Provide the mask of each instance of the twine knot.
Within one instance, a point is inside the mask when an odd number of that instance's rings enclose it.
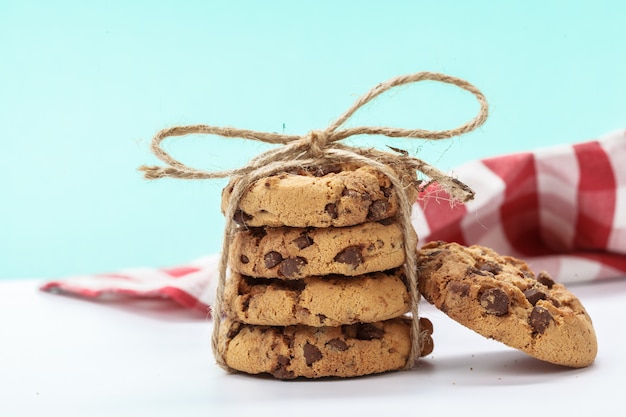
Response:
[[[314,158],[320,158],[324,156],[324,151],[328,145],[328,135],[325,131],[317,130],[310,131],[305,137],[303,141],[310,155]]]

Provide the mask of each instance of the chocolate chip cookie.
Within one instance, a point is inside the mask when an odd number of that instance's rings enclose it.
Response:
[[[370,222],[348,227],[309,228],[271,227],[243,229],[235,234],[229,253],[229,264],[232,270],[248,276],[270,278],[295,279],[316,275],[339,274],[349,276],[355,276],[377,271],[383,271],[401,266],[405,259],[402,227],[392,219],[379,222]],[[413,229],[408,233],[415,233]]]
[[[410,297],[406,287],[403,269],[400,268],[385,272],[379,272],[353,277],[349,277],[333,275],[309,277],[296,280],[286,280],[271,278],[251,278],[234,272],[226,284],[224,298],[227,314],[231,317],[249,324],[283,326],[301,324],[317,327],[381,321],[400,316],[408,312],[410,308]]]
[[[348,226],[385,219],[397,215],[399,206],[396,190],[388,178],[374,168],[345,163],[302,168],[296,171],[282,173],[261,179],[252,184],[240,200],[235,218],[236,221],[247,226],[338,227]],[[413,184],[416,178],[415,173],[406,172],[397,173],[406,183],[410,198],[414,200],[417,195]],[[230,183],[222,192],[222,211],[225,212],[234,184]]]
[[[411,348],[410,323],[408,319],[402,317],[380,322],[329,327],[289,326],[285,327],[259,326],[244,324],[228,319],[220,324],[218,348],[228,366],[233,369],[251,374],[268,373],[279,379],[334,377],[353,377],[401,369],[405,366]],[[425,339],[421,355],[428,355],[432,350],[432,325],[428,319],[421,318],[420,323]]]
[[[467,247],[454,243],[430,242],[418,250],[419,289],[424,298],[455,320],[482,335],[502,342],[541,360],[570,367],[586,367],[594,361],[597,351],[597,341],[592,321],[580,301],[561,284],[555,282],[546,272],[534,273],[524,261],[508,256],[502,256],[491,249],[478,245]]]

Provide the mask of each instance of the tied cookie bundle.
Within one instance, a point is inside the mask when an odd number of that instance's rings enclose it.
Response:
[[[473,191],[459,181],[401,150],[391,148],[392,152],[348,146],[338,142],[353,135],[374,135],[428,139],[450,138],[471,131],[484,123],[489,108],[481,92],[464,80],[437,73],[422,72],[394,78],[378,85],[360,98],[340,117],[326,129],[296,136],[203,125],[175,127],[161,131],[153,139],[152,150],[168,167],[140,167],[148,179],[167,177],[190,179],[231,178],[222,195],[222,209],[226,222],[214,314],[213,350],[217,363],[227,370],[254,374],[269,373],[280,379],[358,376],[414,367],[417,359],[433,350],[431,321],[419,317],[416,256],[417,238],[411,222],[411,208],[419,193],[434,181],[446,191],[453,201],[464,202],[473,199]],[[398,86],[427,80],[452,84],[472,93],[480,103],[480,112],[473,120],[457,128],[443,131],[381,127],[360,127],[339,129],[359,108],[386,91]],[[243,138],[284,145],[259,155],[242,168],[220,172],[208,172],[187,167],[162,150],[159,144],[166,138],[194,133]],[[418,172],[429,179],[418,179]]]
[[[410,219],[413,203],[433,186],[453,202],[469,202],[474,196],[472,189],[404,151],[393,148],[391,152],[347,146],[339,142],[351,136],[364,134],[427,139],[445,139],[473,130],[486,121],[488,106],[483,94],[464,80],[436,73],[422,72],[392,79],[373,88],[325,130],[295,136],[202,125],[175,127],[158,132],[151,145],[155,155],[169,166],[140,168],[150,180],[165,177],[200,179],[231,177],[223,192],[221,208],[226,221],[214,310],[213,350],[217,363],[227,370],[253,374],[268,373],[279,379],[359,376],[414,367],[419,358],[433,351],[432,323],[417,313],[420,295],[456,321],[489,338],[493,338],[547,362],[574,367],[585,367],[595,360],[597,344],[592,322],[578,298],[544,272],[533,273],[523,260],[497,254],[491,248],[430,241],[420,247]],[[360,127],[338,130],[356,110],[392,87],[427,80],[452,84],[472,93],[481,105],[477,117],[458,128],[442,131],[413,130],[383,127]],[[162,150],[160,144],[166,137],[200,133],[248,139],[283,145],[261,154],[244,167],[230,171],[208,172],[187,167]],[[418,172],[429,178],[418,179]]]

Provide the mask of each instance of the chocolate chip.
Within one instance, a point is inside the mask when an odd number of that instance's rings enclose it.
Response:
[[[530,288],[526,290],[523,293],[527,300],[534,306],[535,306],[538,301],[547,299],[547,294],[534,288]]]
[[[389,202],[382,200],[376,200],[370,205],[367,217],[368,221],[376,221],[381,220],[386,217],[389,209]]]
[[[305,234],[293,240],[293,242],[300,250],[310,246],[314,243],[312,239],[307,235]]]
[[[553,318],[547,309],[539,306],[535,306],[532,311],[530,315],[529,321],[534,333],[537,334],[542,334],[547,328],[554,319]]]
[[[329,214],[332,219],[336,219],[338,217],[338,213],[336,205],[337,204],[331,203],[325,205],[325,212]]]
[[[295,375],[293,371],[290,371],[286,369],[290,364],[290,359],[283,355],[277,355],[277,363],[272,373],[273,376],[280,379],[294,379]]]
[[[364,260],[361,251],[360,247],[356,246],[351,246],[344,249],[335,256],[334,259],[337,262],[348,264],[354,267],[356,267],[361,264],[362,264]]]
[[[507,314],[509,309],[509,298],[505,292],[501,289],[497,288],[488,288],[480,297],[480,303],[483,308],[485,308],[486,312],[497,316],[502,316]]]
[[[546,286],[550,289],[555,283],[555,282],[547,272],[543,271],[540,271],[537,277],[537,281]]]
[[[240,257],[240,260],[242,264],[246,264],[249,263],[249,258],[245,255],[242,254]]]
[[[462,283],[454,281],[450,281],[447,288],[450,292],[459,294],[460,296],[465,297],[469,296],[470,290],[470,285],[465,283]]]
[[[312,366],[312,364],[322,359],[322,354],[320,350],[315,346],[307,342],[303,347],[303,352],[307,366]]]
[[[270,269],[281,263],[283,260],[283,258],[281,254],[275,251],[272,251],[267,253],[264,257],[264,261],[266,269]]]
[[[348,345],[342,340],[338,338],[333,338],[326,343],[326,345],[335,350],[342,351],[344,351],[348,349]]]
[[[299,273],[302,266],[306,265],[307,263],[306,259],[301,257],[297,257],[295,258],[288,258],[284,260],[280,263],[279,270],[279,274],[284,277],[290,277],[295,275]]]
[[[466,275],[473,275],[486,276],[487,274],[487,272],[481,270],[473,266],[469,266],[466,270]]]
[[[496,275],[502,271],[502,266],[494,262],[490,261],[486,261],[478,266],[478,270],[488,272],[493,274]]]
[[[367,323],[358,325],[357,330],[356,338],[360,340],[364,340],[381,339],[384,335],[384,331],[378,328],[370,323]]]

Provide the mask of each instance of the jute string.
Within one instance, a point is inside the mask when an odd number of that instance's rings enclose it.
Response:
[[[221,367],[229,371],[219,347],[219,328],[223,313],[223,296],[227,274],[230,245],[238,227],[233,219],[241,198],[252,184],[261,178],[300,167],[331,163],[353,163],[372,166],[387,176],[397,192],[400,209],[398,220],[402,226],[405,257],[405,266],[411,302],[411,329],[412,345],[406,368],[412,368],[420,357],[423,336],[420,332],[418,310],[419,295],[417,283],[416,237],[412,232],[411,211],[413,202],[408,198],[406,178],[398,178],[398,172],[419,171],[435,182],[448,193],[453,201],[468,202],[475,195],[469,187],[421,160],[410,156],[405,151],[387,152],[369,148],[353,147],[338,142],[354,135],[376,135],[437,140],[454,137],[474,130],[484,123],[488,115],[488,104],[483,94],[467,81],[440,73],[419,72],[393,78],[378,85],[362,96],[342,115],[324,130],[313,130],[302,136],[205,125],[176,126],[162,130],[155,135],[152,141],[151,150],[167,166],[143,166],[139,168],[147,179],[157,179],[165,177],[185,179],[209,179],[230,177],[234,187],[224,214],[226,221],[219,268],[219,278],[216,297],[212,312],[214,323],[212,346],[216,361]],[[366,126],[338,129],[361,107],[381,94],[395,87],[427,80],[451,84],[472,93],[480,105],[480,111],[474,119],[454,129],[437,131],[386,127]],[[189,135],[202,134],[215,135],[227,138],[241,138],[273,144],[282,144],[255,157],[245,166],[230,170],[210,172],[189,167],[176,160],[161,148],[161,142],[168,137]],[[419,188],[424,185],[418,180],[412,180],[408,186]]]

